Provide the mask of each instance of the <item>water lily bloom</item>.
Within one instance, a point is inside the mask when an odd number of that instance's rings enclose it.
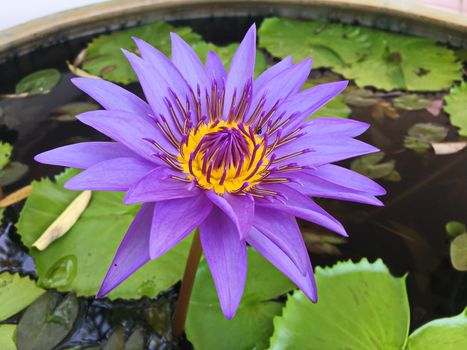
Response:
[[[315,223],[344,236],[346,232],[341,224],[309,197],[333,198],[376,205],[382,204],[375,196],[384,194],[386,190],[362,175],[330,163],[378,151],[374,147],[355,139],[370,126],[358,121],[336,118],[308,119],[311,115],[342,91],[347,85],[346,81],[323,84],[301,91],[309,75],[312,61],[308,59],[294,64],[290,56],[269,68],[257,78],[253,78],[256,47],[256,30],[252,25],[238,48],[227,71],[215,52],[208,52],[205,66],[186,42],[175,34],[171,34],[172,52],[171,59],[142,40],[134,38],[141,57],[123,50],[139,80],[147,102],[114,84],[100,79],[76,78],[72,80],[75,85],[101,104],[104,109],[81,114],[76,118],[114,140],[107,142],[85,142],[58,148],[38,155],[35,160],[43,163],[85,169],[66,183],[65,188],[76,190],[126,191],[125,204],[143,203],[127,232],[97,294],[103,297],[148,261],[160,257],[198,227],[203,251],[213,277],[223,312],[229,320],[235,314],[243,293],[247,271],[247,243],[254,248],[294,282],[314,302],[318,297],[308,254],[295,217]]]

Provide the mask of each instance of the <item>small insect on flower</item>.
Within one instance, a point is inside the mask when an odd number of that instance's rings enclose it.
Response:
[[[112,139],[108,142],[85,142],[62,147],[37,155],[36,160],[43,163],[85,169],[65,184],[67,189],[126,191],[125,204],[143,203],[120,246],[98,293],[99,298],[106,295],[145,263],[161,256],[198,227],[203,251],[213,277],[223,312],[228,319],[234,316],[243,293],[247,270],[246,247],[248,243],[291,279],[313,302],[318,298],[309,257],[295,217],[313,222],[346,237],[346,232],[339,222],[316,204],[310,197],[333,198],[376,205],[382,204],[375,196],[385,194],[385,190],[374,182],[354,172],[329,163],[378,151],[375,147],[354,139],[370,126],[358,121],[335,118],[307,119],[346,87],[346,81],[324,84],[300,91],[311,70],[311,58],[293,65],[291,57],[284,59],[253,80],[256,46],[256,33],[254,24],[247,33],[234,56],[227,73],[218,55],[209,51],[204,66],[191,48],[177,34],[171,34],[172,54],[171,60],[142,40],[133,38],[142,57],[123,50],[140,81],[147,102],[118,86],[100,79],[74,78],[73,83],[101,104],[104,109],[81,114],[76,118]]]

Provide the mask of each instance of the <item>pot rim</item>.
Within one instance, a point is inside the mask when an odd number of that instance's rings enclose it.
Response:
[[[131,19],[133,24],[144,23],[152,19],[174,19],[203,17],[207,15],[214,16],[233,16],[257,14],[295,16],[307,18],[306,14],[299,12],[294,13],[291,9],[297,10],[304,7],[326,8],[331,11],[353,11],[357,13],[364,13],[379,17],[375,19],[373,25],[381,21],[400,19],[421,25],[429,34],[433,34],[433,28],[446,32],[445,42],[455,37],[454,44],[467,45],[467,15],[445,12],[426,5],[405,1],[389,2],[385,0],[261,0],[257,1],[243,0],[117,0],[95,4],[53,14],[0,31],[0,60],[20,54],[29,52],[41,46],[94,33],[100,28],[113,29],[121,27],[122,18]],[[418,30],[418,35],[427,35],[423,30]],[[406,25],[404,21],[402,28]]]

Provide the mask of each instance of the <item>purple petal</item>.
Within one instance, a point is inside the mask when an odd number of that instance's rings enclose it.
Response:
[[[242,240],[243,240],[250,229],[254,215],[254,200],[252,196],[242,196],[229,194],[225,194],[222,196],[218,195],[212,191],[207,191],[206,193],[208,198],[228,216],[234,223]]]
[[[247,257],[245,241],[239,239],[237,230],[233,222],[219,209],[215,206],[204,222],[200,226],[200,236],[204,254],[211,272],[216,288],[222,311],[227,319],[231,319],[235,314],[241,299],[244,290],[247,271]]]
[[[100,288],[97,294],[98,299],[103,297],[116,287],[147,262],[150,260],[149,253],[149,242],[154,206],[153,202],[142,205],[124,237],[108,270]]]
[[[214,51],[209,51],[206,58],[206,63],[205,68],[206,74],[211,81],[215,81],[218,85],[221,90],[224,86],[227,74],[224,66],[221,60],[218,56]]]
[[[182,240],[198,226],[203,222],[212,209],[212,203],[203,195],[186,198],[173,199],[165,201],[156,202],[152,225],[149,249],[151,259],[156,259],[162,255]]]
[[[278,158],[298,152],[298,151],[307,150],[307,152],[282,161],[278,161],[277,165],[287,164],[292,162],[302,166],[320,166],[325,164],[380,151],[375,147],[355,139],[346,137],[316,137],[312,135],[304,135],[304,136],[277,148],[274,152]]]
[[[151,109],[148,104],[138,97],[125,89],[115,84],[101,79],[87,78],[73,78],[71,80],[74,85],[87,94],[106,109],[109,110],[119,110],[144,115],[151,113]]]
[[[158,149],[145,140],[147,138],[156,140],[160,145],[170,152],[174,151],[174,147],[166,140],[162,133],[150,119],[143,119],[132,113],[121,111],[108,111],[101,110],[82,113],[76,117],[85,124],[90,126],[114,140],[119,142],[142,157],[152,162],[160,164],[161,162],[159,158],[152,156]]]
[[[154,202],[167,200],[171,199],[191,197],[200,193],[199,189],[191,183],[173,179],[172,176],[179,175],[180,177],[181,174],[163,166],[155,169],[142,178],[129,189],[123,203],[132,204],[147,202]]]
[[[252,228],[248,236],[247,240],[250,245],[264,257],[268,260],[298,286],[312,302],[317,302],[317,289],[310,261],[307,258],[307,272],[304,276],[297,267],[281,248],[280,248],[271,240],[255,228]]]
[[[95,190],[118,191],[126,191],[135,183],[148,173],[154,169],[154,164],[138,158],[123,157],[104,161],[90,167],[72,178],[65,184],[65,188],[73,190]]]
[[[332,164],[327,164],[313,170],[303,170],[306,172],[330,182],[349,188],[366,192],[375,195],[385,195],[386,191],[384,188],[372,180],[354,171]]]
[[[263,97],[266,97],[263,109],[268,112],[278,101],[285,101],[287,97],[300,91],[310,72],[312,60],[311,59],[307,59],[286,69],[281,72],[264,84],[262,88],[254,91],[252,103],[249,110],[250,114],[253,112]]]
[[[303,238],[297,223],[295,217],[273,209],[261,207],[257,207],[255,213],[254,227],[258,230],[270,240],[286,254],[289,259],[296,265],[304,276],[307,272],[307,266],[309,263],[309,259],[306,247],[304,243]]]
[[[331,135],[339,137],[345,136],[350,137],[355,137],[360,135],[366,131],[370,126],[370,124],[354,120],[349,119],[335,118],[316,118],[318,119],[313,119],[307,122],[306,126],[303,128],[303,132],[307,133],[308,135],[321,136],[331,136]]]
[[[100,162],[121,157],[137,157],[137,155],[126,147],[116,142],[82,142],[61,147],[35,155],[34,159],[38,162],[46,164],[70,167],[74,168],[85,169]]]
[[[289,177],[299,182],[299,184],[291,183],[290,186],[302,193],[308,196],[323,198],[327,198],[344,200],[362,203],[379,206],[383,206],[383,203],[371,194],[339,185],[325,180],[319,177],[312,175],[312,172],[299,171],[289,174]]]
[[[314,223],[322,226],[343,236],[348,236],[344,228],[340,222],[334,218],[320,207],[312,200],[289,186],[282,184],[276,184],[272,185],[264,186],[265,189],[271,190],[279,193],[279,195],[284,199],[275,199],[271,202],[266,200],[262,201],[257,200],[256,205],[278,210]]]
[[[250,28],[237,49],[232,59],[226,80],[224,111],[224,116],[227,116],[230,109],[234,92],[238,97],[242,94],[245,87],[248,82],[252,81],[254,72],[256,49],[256,28],[254,23]]]
[[[206,89],[211,87],[207,77],[205,70],[202,63],[194,51],[180,36],[175,33],[170,33],[172,45],[172,60],[178,69],[195,92],[198,85],[203,93]]]
[[[281,61],[274,65],[269,68],[260,75],[258,77],[254,82],[254,93],[261,90],[266,84],[276,76],[285,70],[292,66],[292,57],[288,56]]]

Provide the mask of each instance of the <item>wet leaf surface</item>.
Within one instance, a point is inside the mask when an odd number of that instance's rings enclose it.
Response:
[[[372,154],[368,155],[359,157],[355,159],[351,162],[350,168],[355,171],[372,179],[378,179],[382,178],[391,181],[400,181],[400,176],[398,172],[395,168],[396,162],[393,160],[382,162],[385,157],[385,152],[379,152]]]
[[[87,50],[82,66],[85,71],[93,75],[98,76],[116,82],[126,84],[137,81],[136,76],[120,49],[123,48],[133,52],[137,52],[137,48],[131,37],[136,37],[146,41],[160,50],[166,55],[170,55],[170,32],[174,32],[181,36],[185,41],[191,45],[201,41],[201,37],[195,33],[188,27],[176,27],[164,22],[156,22],[106,35],[101,35],[96,38],[88,45]]]
[[[413,110],[419,110],[427,108],[431,105],[431,100],[427,99],[420,95],[414,94],[404,94],[393,99],[393,103],[395,107],[400,109],[412,111]]]
[[[19,322],[16,335],[16,342],[20,350],[38,350],[51,349],[64,340],[71,330],[77,318],[79,310],[79,303],[77,298],[71,293],[66,296],[62,299],[56,292],[47,292],[35,301],[26,311]]]
[[[445,104],[444,111],[449,114],[451,124],[459,128],[459,134],[462,136],[467,136],[467,83],[463,82],[460,86],[456,86],[451,89],[449,94],[445,96]]]
[[[23,277],[18,274],[11,274],[8,272],[2,272],[0,276],[0,321],[3,321],[18,313],[25,308],[41,295],[44,293],[44,290],[36,286],[35,282],[28,277],[27,276]]]
[[[404,147],[412,150],[418,153],[422,153],[426,151],[431,148],[431,143],[435,142],[439,142],[443,141],[447,137],[448,129],[444,126],[432,123],[417,123],[412,126],[408,131],[407,135],[404,140]]]
[[[47,69],[43,70],[37,71],[23,78],[16,86],[16,95],[24,94],[28,96],[31,95],[36,95],[45,94],[49,92],[57,85],[60,80],[60,72],[55,69]]]
[[[233,43],[226,46],[217,46],[211,43],[201,42],[193,44],[193,48],[198,56],[204,63],[207,55],[209,51],[213,51],[217,53],[227,71],[230,67],[230,63],[239,45],[238,43]],[[254,73],[256,77],[264,71],[268,66],[265,55],[261,50],[257,50],[256,53],[255,68]]]
[[[209,350],[213,349],[217,350],[222,343],[222,350],[253,349],[266,349],[269,338],[273,331],[272,318],[280,313],[283,306],[279,303],[271,300],[292,289],[294,285],[268,262],[252,249],[248,249],[248,273],[245,291],[237,313],[232,320],[226,320],[220,308],[215,288],[206,261],[202,261],[197,273],[192,296],[190,302],[186,326],[187,337],[196,349]]]
[[[318,349],[335,350],[343,349],[354,350],[372,350],[376,349],[395,350],[403,349],[409,329],[409,307],[405,284],[405,278],[396,278],[391,275],[388,269],[381,260],[371,263],[364,259],[358,263],[340,262],[331,268],[317,268],[315,273],[319,291],[319,302],[315,304],[311,303],[301,291],[295,291],[293,295],[289,296],[281,316],[274,319],[274,333],[271,339],[271,350],[301,349],[306,350]]]
[[[351,88],[346,89],[345,93],[343,94],[344,102],[349,105],[360,107],[369,107],[375,105],[381,99],[372,92],[368,90],[349,87]]]
[[[42,252],[30,247],[44,231],[77,196],[80,192],[63,189],[63,183],[77,171],[69,170],[57,178],[56,184],[48,179],[33,182],[33,192],[26,202],[17,225],[18,232],[34,259],[40,285],[50,288],[56,288],[60,291],[75,291],[78,296],[91,296],[95,295],[126,231],[138,210],[138,206],[129,206],[122,204],[124,193],[95,191],[89,205],[69,232]],[[144,296],[154,297],[174,284],[181,278],[191,240],[191,235],[159,259],[149,262],[109,294],[109,298],[138,298]]]
[[[407,346],[407,350],[426,350],[430,349],[437,350],[458,350],[467,348],[467,309],[466,309],[458,315],[453,317],[437,319],[424,325],[416,330],[410,335]]]

